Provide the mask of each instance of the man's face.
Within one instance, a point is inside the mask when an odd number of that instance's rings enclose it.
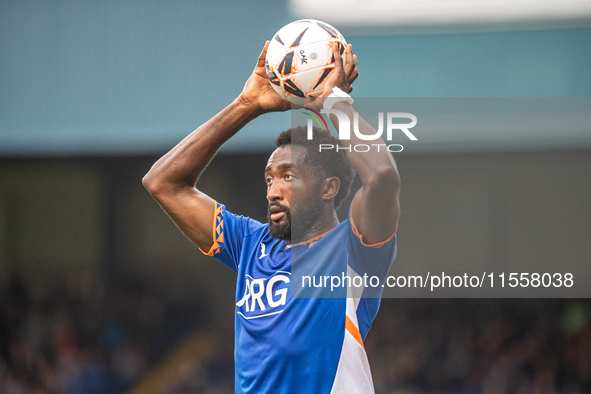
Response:
[[[303,242],[302,236],[316,224],[320,222],[324,211],[324,205],[321,194],[321,184],[318,178],[313,175],[312,168],[304,163],[306,149],[302,147],[287,145],[276,150],[270,157],[265,170],[265,180],[267,185],[268,213],[269,229],[272,236],[276,238],[289,241],[293,239]]]

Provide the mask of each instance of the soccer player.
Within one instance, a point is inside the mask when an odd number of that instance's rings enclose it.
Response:
[[[268,112],[289,110],[292,106],[274,91],[268,80],[265,69],[267,42],[240,96],[219,113],[193,132],[155,163],[143,180],[143,184],[185,235],[205,253],[219,260],[237,274],[235,320],[235,393],[322,393],[364,394],[375,392],[363,341],[379,308],[379,297],[368,298],[348,287],[347,297],[321,298],[292,298],[292,271],[297,264],[315,270],[338,268],[336,272],[352,277],[371,272],[383,283],[396,254],[396,232],[399,214],[399,176],[393,157],[386,151],[357,152],[350,147],[364,142],[352,132],[350,140],[343,140],[341,149],[318,151],[319,143],[339,144],[339,140],[326,131],[315,129],[313,139],[308,141],[306,128],[300,127],[281,132],[264,171],[264,179],[267,185],[268,224],[228,212],[223,205],[196,188],[199,177],[222,144],[254,118]],[[344,112],[352,119],[354,111],[349,93],[358,74],[356,57],[350,44],[343,53],[347,60],[345,68],[338,50],[333,48],[336,62],[321,96],[310,105],[317,109],[332,109]],[[335,210],[349,192],[355,168],[363,186],[355,194],[349,210],[349,218],[339,224]],[[364,134],[376,134],[371,125],[359,116],[359,130]],[[331,114],[331,119],[338,129],[337,118]]]

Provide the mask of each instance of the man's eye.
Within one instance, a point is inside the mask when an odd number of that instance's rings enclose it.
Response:
[[[293,179],[292,174],[286,174],[285,176],[286,180],[291,180]]]
[[[270,178],[266,178],[266,180],[265,180],[267,185],[270,185],[272,182],[272,178],[268,177]]]

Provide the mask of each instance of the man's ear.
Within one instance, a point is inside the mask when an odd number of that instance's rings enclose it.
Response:
[[[322,186],[322,196],[323,200],[329,200],[335,198],[338,193],[340,189],[340,185],[341,185],[339,177],[331,177],[324,180]]]

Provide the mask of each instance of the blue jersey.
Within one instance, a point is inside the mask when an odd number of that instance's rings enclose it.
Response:
[[[396,255],[396,235],[379,244],[365,245],[351,217],[344,221],[327,233],[299,245],[289,245],[284,241],[271,237],[268,226],[250,218],[233,214],[225,210],[225,206],[216,202],[214,225],[214,244],[208,253],[237,273],[235,320],[235,393],[277,394],[298,393],[352,393],[361,394],[374,392],[370,369],[363,343],[379,308],[380,298],[365,298],[360,294],[348,293],[348,297],[334,298],[291,298],[293,276],[292,265],[297,261],[311,261],[317,266],[339,266],[351,277],[371,268],[371,272],[380,276],[382,284]]]

